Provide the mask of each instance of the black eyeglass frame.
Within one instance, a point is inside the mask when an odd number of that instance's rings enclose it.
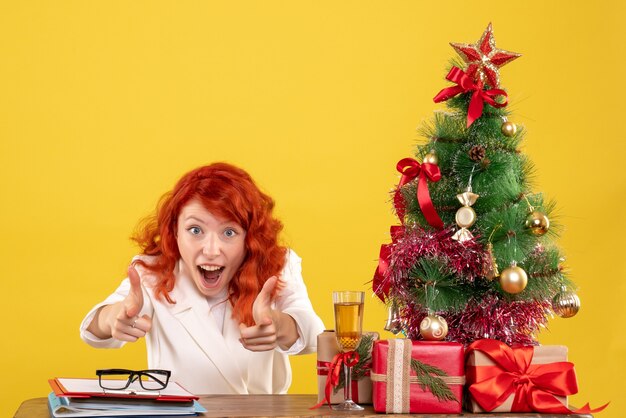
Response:
[[[129,387],[133,382],[138,381],[140,385],[144,390],[155,391],[161,390],[167,388],[172,371],[160,369],[134,370],[125,369],[100,369],[95,371],[99,380],[99,384],[102,389],[109,390],[123,390]],[[114,376],[117,375],[129,375],[125,386],[121,387],[108,387],[103,384],[102,376]],[[157,388],[153,387],[145,387],[141,378],[143,376],[149,377],[153,381],[162,386]],[[106,378],[103,382],[107,382]]]

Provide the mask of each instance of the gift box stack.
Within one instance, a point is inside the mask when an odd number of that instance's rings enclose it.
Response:
[[[437,341],[412,341],[408,339],[378,340],[378,334],[369,332],[371,360],[367,355],[357,370],[357,378],[353,380],[352,391],[354,402],[362,404],[372,404],[375,411],[381,413],[405,413],[458,414],[464,409],[473,413],[530,412],[561,414],[587,414],[602,411],[607,405],[592,410],[588,405],[576,410],[569,408],[567,400],[569,395],[577,394],[577,382],[573,364],[567,361],[567,346],[520,346],[513,349],[500,341],[489,339],[477,340],[465,349],[461,343]],[[325,331],[318,339],[318,407],[324,403],[336,404],[343,400],[343,391],[329,385],[329,375],[334,359],[339,353],[334,331]]]
[[[379,340],[374,333],[370,338],[374,339],[371,351],[371,361],[367,357],[352,386],[353,401],[362,404],[372,404],[375,411],[381,413],[394,413],[458,414],[464,409],[473,413],[532,412],[559,414],[587,414],[602,411],[607,405],[592,410],[588,404],[577,410],[569,408],[567,398],[578,391],[574,365],[567,361],[567,346],[520,346],[513,349],[500,341],[489,339],[477,340],[465,349],[461,343],[437,341],[412,341],[408,339]],[[339,352],[333,331],[326,331],[318,337],[318,406],[324,403],[336,404],[343,400],[343,390],[328,386],[330,369],[333,359]]]

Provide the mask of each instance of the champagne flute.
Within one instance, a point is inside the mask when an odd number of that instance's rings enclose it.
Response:
[[[333,294],[333,299],[335,318],[335,330],[338,343],[343,352],[354,351],[360,342],[362,334],[362,327],[364,300],[364,292],[360,291],[335,291]],[[351,367],[344,362],[344,401],[332,407],[333,410],[352,411],[364,410],[362,407],[353,402],[351,395]]]

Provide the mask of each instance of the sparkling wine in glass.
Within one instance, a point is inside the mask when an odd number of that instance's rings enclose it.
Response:
[[[361,340],[364,300],[364,292],[360,291],[335,291],[333,294],[333,299],[335,318],[335,330],[338,343],[343,352],[347,352],[355,350]],[[334,406],[333,410],[353,411],[364,409],[352,401],[351,392],[351,367],[344,363],[344,401]]]

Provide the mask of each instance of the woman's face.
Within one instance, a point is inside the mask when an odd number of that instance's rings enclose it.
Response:
[[[178,218],[177,241],[184,268],[193,280],[200,292],[206,296],[213,297],[220,295],[226,288],[245,258],[245,238],[246,232],[238,223],[213,216],[198,200],[191,200],[181,211]]]

